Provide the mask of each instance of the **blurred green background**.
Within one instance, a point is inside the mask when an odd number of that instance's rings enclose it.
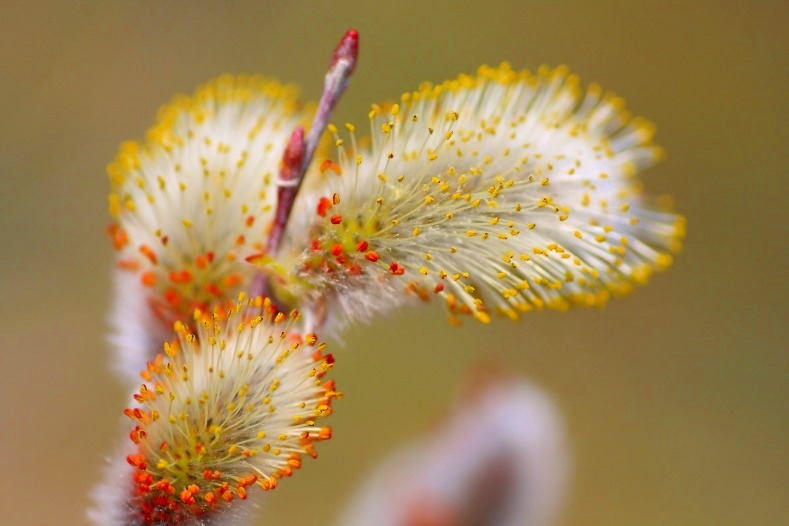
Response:
[[[567,505],[565,525],[786,525],[789,482],[786,277],[789,56],[789,3],[776,2],[401,2],[7,1],[0,17],[0,411],[0,521],[11,526],[83,524],[88,492],[98,479],[103,457],[112,453],[125,396],[107,367],[111,356],[104,341],[113,254],[105,237],[107,180],[103,169],[123,139],[142,137],[161,103],[222,72],[261,72],[303,85],[305,99],[317,98],[330,51],[347,27],[361,31],[361,61],[335,121],[365,122],[369,103],[396,96],[426,80],[436,81],[507,59],[520,69],[567,62],[586,82],[594,80],[624,96],[633,111],[658,122],[658,142],[668,149],[668,161],[644,174],[650,192],[671,192],[690,222],[686,248],[672,269],[644,289],[603,309],[529,315],[520,322],[450,329],[438,307],[397,316],[354,331],[336,354],[338,385],[346,394],[333,415],[334,439],[321,448],[321,456],[267,497],[264,524],[329,524],[370,467],[387,452],[423,431],[451,400],[465,373],[481,360],[499,362],[535,380],[554,396],[566,416],[575,462],[573,493]]]

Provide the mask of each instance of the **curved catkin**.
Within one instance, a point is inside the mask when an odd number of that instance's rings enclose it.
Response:
[[[207,83],[190,96],[178,96],[160,110],[156,124],[149,130],[145,141],[123,143],[115,160],[108,167],[110,181],[109,210],[114,222],[106,229],[117,254],[118,282],[122,287],[115,301],[123,304],[125,294],[143,295],[144,310],[136,309],[141,318],[153,317],[147,332],[158,335],[175,321],[188,319],[195,308],[209,310],[218,302],[249,290],[253,269],[236,261],[238,247],[262,248],[267,241],[267,231],[276,203],[276,179],[281,158],[290,133],[310,115],[298,105],[296,89],[262,77],[225,75]],[[136,364],[131,370],[138,370],[153,356],[150,349],[124,349],[123,361]],[[128,316],[136,315],[134,311],[119,308]],[[121,328],[118,338],[130,340]],[[128,319],[115,324],[124,327]]]
[[[685,219],[669,211],[668,204],[644,195],[637,174],[660,159],[663,151],[652,143],[654,125],[625,111],[623,100],[592,85],[583,90],[577,77],[563,68],[542,68],[535,74],[513,71],[505,64],[497,68],[481,67],[477,75],[460,77],[436,86],[428,84],[402,96],[400,104],[374,105],[370,112],[371,136],[357,141],[354,125],[347,125],[350,142],[333,127],[338,147],[338,158],[323,160],[311,192],[301,197],[289,233],[289,243],[279,255],[292,274],[287,284],[289,294],[330,298],[339,318],[364,318],[392,308],[410,297],[443,297],[455,324],[466,314],[487,323],[492,312],[516,319],[520,313],[542,308],[565,309],[574,305],[597,306],[647,280],[654,271],[666,268],[681,245]]]
[[[318,422],[332,412],[331,402],[339,396],[332,381],[325,378],[335,362],[314,334],[300,335],[294,328],[300,314],[295,310],[288,315],[277,311],[266,298],[242,299],[238,303],[223,306],[210,314],[197,311],[194,316],[196,331],[180,321],[175,324],[176,338],[164,344],[164,352],[151,361],[141,375],[145,381],[134,396],[136,404],[124,412],[133,421],[128,433],[132,446],[123,469],[113,470],[112,476],[126,481],[117,490],[124,496],[104,501],[115,502],[109,514],[120,518],[120,524],[212,524],[215,517],[236,513],[239,500],[246,500],[256,489],[270,490],[301,466],[303,456],[317,456],[314,443],[331,438],[331,430]],[[106,486],[100,493],[113,492]]]

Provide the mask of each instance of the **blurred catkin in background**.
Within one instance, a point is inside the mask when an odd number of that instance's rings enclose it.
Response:
[[[740,7],[687,2],[509,3],[406,2],[383,6],[361,3],[177,2],[159,5],[130,2],[6,2],[0,29],[0,93],[5,101],[0,111],[0,322],[5,336],[0,347],[0,405],[6,421],[0,436],[0,459],[7,473],[0,485],[3,521],[13,525],[82,524],[89,490],[110,447],[126,399],[108,371],[105,318],[109,299],[111,250],[105,238],[107,180],[104,170],[122,140],[143,135],[160,104],[223,72],[257,72],[303,85],[305,100],[318,97],[327,50],[347,27],[357,27],[365,39],[359,67],[334,121],[364,124],[370,104],[416,87],[423,80],[437,81],[508,59],[517,69],[566,63],[586,82],[595,81],[625,96],[631,110],[658,123],[657,142],[668,150],[668,159],[642,176],[651,193],[671,192],[690,224],[686,248],[668,276],[656,276],[652,286],[598,311],[535,314],[516,325],[502,321],[466,332],[451,328],[437,309],[380,321],[351,335],[336,375],[347,395],[332,421],[336,434],[316,462],[265,502],[271,523],[310,524],[320,512],[331,522],[368,469],[398,444],[431,425],[449,401],[461,376],[482,357],[506,363],[543,386],[562,406],[575,456],[574,492],[565,521],[567,525],[778,524],[787,512],[782,493],[786,483],[786,355],[783,351],[785,225],[784,192],[787,161],[787,7],[779,1]],[[308,501],[310,514],[293,512]]]

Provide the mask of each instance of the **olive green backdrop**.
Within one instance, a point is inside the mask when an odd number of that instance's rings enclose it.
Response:
[[[361,31],[361,61],[335,121],[364,123],[369,103],[396,96],[426,80],[436,81],[506,59],[519,69],[566,62],[586,81],[595,81],[623,95],[633,111],[656,121],[668,161],[644,174],[650,192],[671,192],[690,222],[686,248],[672,269],[635,294],[599,310],[529,315],[519,322],[449,328],[438,307],[401,315],[351,332],[344,347],[336,346],[338,384],[347,396],[336,405],[334,440],[320,448],[321,456],[266,498],[266,525],[330,524],[364,472],[388,451],[424,430],[450,401],[465,373],[481,360],[500,362],[543,385],[562,407],[573,445],[575,476],[565,526],[785,525],[789,482],[786,277],[789,56],[789,4],[782,2],[603,2],[399,2],[5,1],[0,10],[0,499],[0,521],[11,526],[82,525],[89,490],[98,479],[102,457],[112,453],[125,396],[107,369],[112,356],[104,342],[112,253],[105,236],[107,180],[103,169],[122,140],[143,136],[161,102],[222,72],[262,72],[303,85],[305,98],[317,98],[330,50],[347,27]]]

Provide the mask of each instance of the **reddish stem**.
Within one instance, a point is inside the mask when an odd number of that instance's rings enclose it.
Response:
[[[298,128],[291,137],[284,154],[278,182],[278,199],[274,222],[267,246],[267,252],[272,255],[279,247],[296,197],[321,136],[329,122],[333,110],[347,86],[349,79],[355,68],[358,58],[359,36],[356,30],[350,29],[343,37],[333,52],[329,69],[324,80],[324,89],[310,130],[305,139],[303,127]]]
[[[305,138],[303,127],[299,126],[292,134],[284,152],[277,183],[277,202],[274,220],[266,247],[267,254],[273,254],[279,249],[297,195],[305,174],[312,160],[315,150],[328,123],[334,108],[348,85],[349,78],[355,69],[358,57],[359,37],[357,30],[352,29],[347,31],[333,52],[328,72],[325,76],[323,92],[309,132]],[[253,296],[269,292],[264,274],[259,273],[252,284],[250,292]]]

